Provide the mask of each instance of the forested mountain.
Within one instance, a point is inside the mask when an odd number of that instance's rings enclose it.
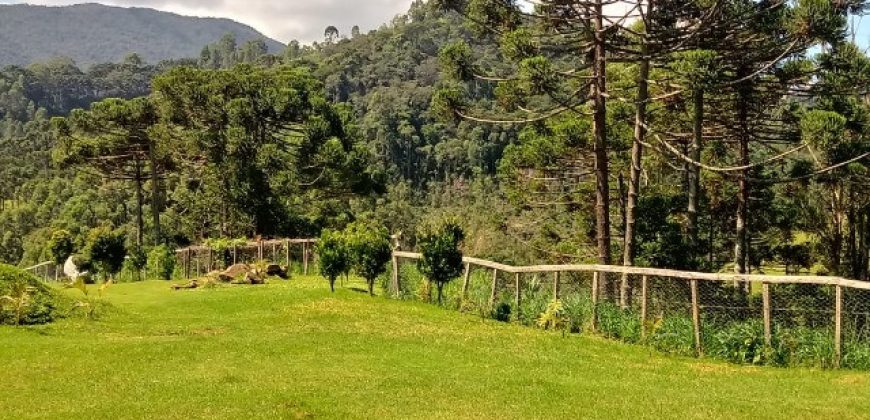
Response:
[[[149,65],[136,56],[83,70],[62,59],[0,71],[0,260],[23,264],[44,258],[46,240],[57,229],[69,230],[80,244],[90,229],[102,225],[124,231],[131,242],[183,244],[220,237],[315,235],[325,228],[340,228],[357,219],[372,219],[411,242],[416,227],[427,220],[452,216],[464,223],[467,253],[508,262],[591,262],[622,253],[630,264],[705,270],[763,270],[766,265],[867,278],[870,241],[870,198],[865,194],[868,107],[863,95],[870,86],[870,58],[843,38],[844,10],[778,12],[752,2],[733,1],[735,9],[718,17],[701,45],[668,44],[696,27],[668,27],[646,77],[640,73],[646,54],[632,53],[639,28],[614,41],[617,58],[596,72],[607,75],[606,106],[589,102],[596,94],[587,58],[559,45],[540,55],[534,31],[550,32],[549,26],[522,28],[505,40],[432,2],[416,1],[408,12],[373,32],[341,37],[327,30],[324,42],[304,46],[293,42],[280,54],[270,54],[262,42],[237,42],[233,36],[214,37],[198,46],[193,59]],[[776,28],[787,53],[764,43],[770,28]],[[716,40],[739,37],[751,56]],[[825,27],[816,26],[813,14],[832,14]],[[505,16],[481,16],[480,22],[497,22]],[[664,10],[656,24],[672,24]],[[50,124],[51,116],[70,116]]]
[[[198,57],[203,46],[218,39],[228,33],[233,33],[240,42],[262,39],[270,52],[278,53],[285,47],[279,42],[269,39],[249,26],[227,19],[189,17],[145,8],[124,8],[93,4],[87,4],[59,7],[21,5],[0,5],[0,65],[25,65],[61,56],[70,58],[83,67],[98,63],[117,62],[130,53],[138,53],[146,62],[155,63],[164,60]]]

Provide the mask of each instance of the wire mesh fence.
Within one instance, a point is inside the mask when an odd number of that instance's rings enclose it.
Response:
[[[591,331],[609,338],[652,346],[663,352],[685,355],[705,355],[744,364],[833,368],[870,369],[870,291],[850,280],[841,285],[833,278],[792,278],[774,276],[768,281],[761,280],[762,276],[733,276],[649,269],[631,270],[661,272],[667,275],[626,275],[624,286],[619,267],[606,267],[607,274],[586,267],[566,266],[565,272],[554,266],[497,268],[509,266],[493,263],[489,266],[471,265],[467,278],[452,282],[445,290],[445,306],[503,321],[533,326],[543,319],[553,301],[558,299],[561,316],[565,318],[565,330],[573,332]],[[420,299],[432,302],[431,288],[412,263],[398,264],[398,297],[405,299]],[[397,253],[400,258],[416,259],[415,253]],[[389,282],[384,281],[385,290],[390,290]]]

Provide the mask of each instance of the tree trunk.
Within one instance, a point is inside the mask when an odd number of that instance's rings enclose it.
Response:
[[[442,307],[442,300],[444,283],[438,282],[437,285],[437,293],[438,305]]]
[[[749,173],[748,168],[738,172],[738,185],[734,257],[735,264],[734,271],[738,274],[745,274],[747,270],[747,236],[748,208],[750,189],[748,177]],[[749,165],[749,149],[748,106],[749,95],[747,84],[742,82],[738,89],[738,123],[739,127],[738,142],[738,165]],[[738,72],[738,77],[742,77],[743,72]]]
[[[331,292],[333,292],[334,294],[335,288],[335,278],[330,278],[329,280]]]
[[[643,142],[646,136],[646,109],[648,97],[649,59],[643,59],[640,63],[637,81],[638,90],[633,143],[631,154],[631,163],[628,190],[625,209],[623,260],[623,265],[633,267],[636,253],[635,233],[636,211],[640,186],[643,152]],[[630,286],[628,273],[624,273],[621,277],[620,288],[620,305],[624,308],[629,307]],[[641,50],[645,56],[649,50],[644,40]],[[652,7],[652,0],[647,5],[647,15]]]
[[[143,192],[143,185],[142,169],[140,160],[137,157],[135,164],[136,175],[134,180],[136,189],[136,203],[137,207],[136,212],[137,236],[137,245],[141,247],[143,240],[144,231],[143,208],[144,197]]]
[[[693,264],[696,264],[700,249],[698,221],[698,206],[700,186],[700,167],[696,165],[689,165],[688,170],[688,200],[687,211],[688,215],[687,226],[687,231],[689,238],[689,243],[690,257]],[[703,138],[704,100],[704,92],[697,88],[693,93],[693,135],[689,155],[692,160],[700,163]]]
[[[598,260],[600,264],[609,265],[611,261],[610,237],[609,202],[609,174],[607,148],[606,125],[606,62],[605,39],[603,21],[603,0],[596,0],[595,5],[594,27],[595,31],[594,41],[592,94],[594,105],[593,123],[596,182],[596,236]],[[603,274],[600,285],[608,285],[607,279]],[[613,288],[605,286],[610,296],[613,297]]]
[[[151,207],[154,239],[153,237],[153,244],[158,246],[162,241],[162,234],[160,222],[161,203],[160,190],[160,179],[157,162],[152,149],[149,154],[151,175]]]
[[[372,280],[367,280],[368,286],[368,288],[370,296],[374,296],[374,291],[373,293],[374,285],[374,279],[370,279]]]

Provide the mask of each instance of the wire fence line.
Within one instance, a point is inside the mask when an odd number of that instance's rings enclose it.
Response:
[[[824,367],[870,367],[870,283],[831,276],[784,276],[753,274],[707,273],[651,268],[601,265],[550,265],[514,266],[471,257],[464,257],[465,269],[461,284],[455,288],[457,308],[466,307],[474,297],[469,297],[469,290],[478,290],[479,309],[497,318],[510,311],[513,319],[531,325],[553,299],[583,300],[589,309],[585,329],[630,342],[647,342],[666,351],[689,353],[698,356],[708,354],[746,363],[767,362],[784,365],[810,365]],[[402,267],[402,260],[420,260],[419,253],[395,251],[393,255],[389,292],[400,299],[410,287],[402,283],[415,276]],[[620,296],[620,284],[623,273],[628,276],[626,295]]]
[[[248,264],[260,261],[267,261],[279,264],[283,263],[289,269],[297,267],[303,275],[308,275],[315,254],[314,249],[318,239],[306,238],[258,240],[242,243],[236,243],[222,247],[216,247],[201,245],[182,248],[175,251],[182,277],[188,279],[204,275],[215,270],[225,269],[232,265],[239,264]]]

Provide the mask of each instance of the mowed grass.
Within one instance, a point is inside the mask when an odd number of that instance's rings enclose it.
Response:
[[[571,418],[866,418],[870,413],[870,375],[856,372],[742,367],[719,362],[665,356],[643,347],[626,345],[588,336],[568,336],[482,319],[420,303],[394,301],[343,288],[331,295],[324,280],[298,277],[290,282],[189,291],[170,291],[165,281],[114,285],[105,299],[114,306],[101,320],[68,319],[49,326],[30,328],[0,327],[0,418]]]

